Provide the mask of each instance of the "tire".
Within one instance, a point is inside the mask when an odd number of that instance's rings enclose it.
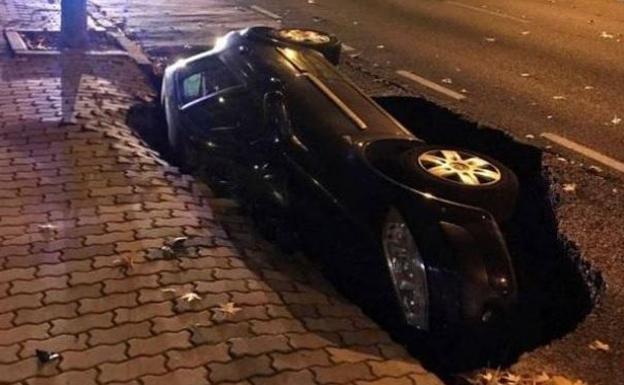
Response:
[[[342,44],[335,35],[330,34],[321,31],[309,29],[287,28],[283,28],[270,31],[269,33],[272,38],[284,42],[301,46],[315,50],[319,52],[330,62],[335,65],[339,65],[341,53]],[[319,39],[316,41],[311,39],[315,37]]]
[[[400,174],[396,176],[400,181],[434,196],[483,209],[491,213],[499,223],[503,223],[509,219],[513,213],[518,192],[518,179],[512,171],[499,162],[486,156],[462,149],[442,146],[426,145],[412,148],[401,154],[398,161],[399,165],[398,170]],[[431,168],[439,165],[429,160],[440,156],[434,154],[442,154],[445,159],[451,151],[460,156],[461,162],[452,161],[452,167],[467,168],[465,161],[469,159],[471,165],[477,162],[484,161],[477,176],[470,171],[460,171],[455,175],[438,176],[432,173]],[[471,184],[467,182],[476,182],[476,184]],[[466,181],[464,177],[472,181]],[[473,178],[468,178],[471,174]]]

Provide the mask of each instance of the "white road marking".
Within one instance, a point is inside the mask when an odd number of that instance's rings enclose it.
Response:
[[[345,52],[350,52],[355,51],[355,48],[344,43],[342,43],[342,47]]]
[[[530,22],[528,20],[517,17],[503,13],[497,12],[487,9],[473,6],[458,2],[454,1],[445,1],[450,5],[451,5],[483,13],[519,22],[526,24]]]
[[[419,76],[408,71],[400,70],[395,72],[401,76],[411,80],[424,86],[457,100],[462,100],[466,99],[466,96],[438,84],[434,82]]]
[[[277,20],[281,20],[282,16],[276,14],[268,10],[256,5],[251,5],[250,8],[251,9],[270,18]]]
[[[576,152],[584,156],[602,164],[615,170],[624,173],[624,163],[610,157],[585,146],[577,143],[553,133],[542,133],[540,136],[550,141],[560,145],[568,149]]]

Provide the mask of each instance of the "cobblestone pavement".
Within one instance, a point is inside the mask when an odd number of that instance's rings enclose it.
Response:
[[[419,385],[441,383],[355,307],[341,298],[303,258],[285,258],[256,236],[233,202],[213,197],[209,188],[161,160],[126,124],[132,107],[148,102],[156,96],[134,64],[129,59],[71,55],[58,57],[9,58],[4,41],[0,41],[0,286],[0,384],[246,384],[362,384]],[[44,18],[18,23],[21,15],[32,15],[28,8],[41,9],[43,2],[15,3],[11,0],[0,0],[1,21],[33,27],[50,26]],[[177,236],[187,236],[186,250],[175,258],[167,257],[160,247]],[[61,359],[39,365],[35,349],[59,351]],[[241,310],[230,316],[214,309],[231,301]],[[200,295],[198,300],[188,302],[180,296],[190,292]]]

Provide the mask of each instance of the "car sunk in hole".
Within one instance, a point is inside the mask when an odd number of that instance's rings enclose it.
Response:
[[[251,197],[252,215],[278,243],[289,244],[292,228],[303,227],[299,216],[314,210],[304,196],[312,196],[340,215],[340,219],[322,224],[325,228],[341,227],[362,245],[373,251],[371,257],[358,256],[331,260],[343,270],[365,270],[356,284],[376,298],[359,302],[366,307],[373,301],[379,311],[391,315],[396,322],[424,331],[451,329],[463,325],[483,325],[502,317],[513,308],[517,290],[514,271],[507,248],[499,227],[509,219],[514,209],[518,186],[516,175],[498,161],[462,148],[428,145],[411,133],[337,70],[341,44],[334,36],[318,31],[255,27],[230,33],[219,39],[212,50],[177,62],[166,69],[162,87],[162,100],[166,113],[169,143],[175,156],[189,167],[207,170],[213,180],[235,187],[237,192]]]

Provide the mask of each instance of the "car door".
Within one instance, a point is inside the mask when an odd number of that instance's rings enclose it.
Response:
[[[253,104],[246,90],[245,85],[235,72],[229,69],[216,54],[202,59],[196,63],[191,64],[181,72],[178,81],[179,99],[181,104],[180,109],[180,119],[184,128],[184,133],[192,144],[197,148],[205,150],[241,151],[240,147],[245,145],[245,141],[249,135],[254,118]]]

